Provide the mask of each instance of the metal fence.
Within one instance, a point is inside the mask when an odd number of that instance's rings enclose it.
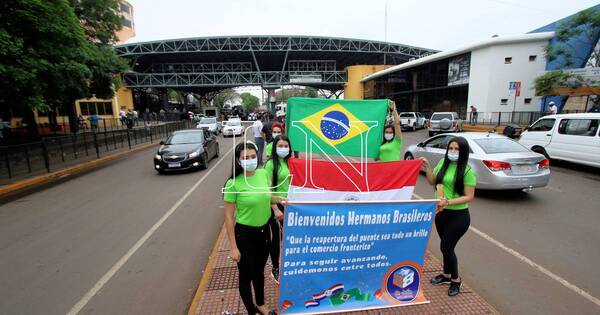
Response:
[[[465,123],[484,125],[497,125],[497,126],[510,124],[514,124],[522,126],[529,126],[538,119],[549,114],[550,113],[536,111],[538,112],[477,112],[475,116],[473,112],[467,113],[467,118]],[[561,114],[572,113],[579,113],[584,111],[572,110],[573,111],[567,110],[561,112]]]
[[[108,128],[92,130],[69,135],[52,137],[43,137],[41,141],[24,144],[0,146],[0,182],[5,182],[14,178],[22,178],[42,173],[49,172],[81,160],[89,160],[101,157],[112,151],[130,149],[140,144],[158,142],[174,131],[193,127],[190,121],[166,122],[165,123],[151,124],[141,127],[135,127],[131,129],[121,128],[112,130]]]

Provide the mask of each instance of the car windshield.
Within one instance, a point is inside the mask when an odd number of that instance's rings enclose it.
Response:
[[[453,120],[453,118],[451,114],[434,114],[431,118],[431,120],[439,120],[446,119]]]
[[[216,123],[216,118],[202,118],[200,122],[200,124],[212,124]]]
[[[241,122],[239,121],[227,121],[226,124],[228,126],[240,126],[241,124]]]
[[[402,113],[401,112],[400,117],[409,117],[413,118],[415,116],[411,113]]]
[[[528,152],[529,150],[525,147],[513,140],[505,138],[485,138],[473,140],[483,149],[481,150],[488,154],[501,153]]]
[[[172,145],[177,144],[185,144],[202,143],[203,141],[203,134],[200,132],[185,132],[183,133],[179,133],[173,134],[168,140],[167,138],[166,144]]]

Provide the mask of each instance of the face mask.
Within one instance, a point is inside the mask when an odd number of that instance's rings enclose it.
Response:
[[[452,152],[448,152],[447,156],[449,160],[454,162],[458,160],[459,158],[459,153]]]
[[[394,134],[392,133],[385,133],[384,136],[384,138],[388,141],[392,140],[394,138]]]
[[[287,157],[286,156],[290,153],[289,148],[283,148],[277,147],[276,150],[277,155],[281,158]]]
[[[255,158],[256,159],[240,160],[240,164],[242,168],[246,171],[251,172],[255,171],[258,165],[258,160]]]
[[[273,140],[275,137],[276,139],[276,137],[281,135],[281,133],[272,133]]]

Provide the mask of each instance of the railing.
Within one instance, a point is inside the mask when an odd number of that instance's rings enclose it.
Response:
[[[23,178],[51,171],[74,163],[78,160],[89,160],[98,158],[112,151],[130,149],[139,144],[158,142],[174,131],[189,128],[193,128],[193,124],[188,120],[184,121],[150,124],[130,129],[122,128],[111,130],[107,128],[92,130],[69,135],[43,138],[41,141],[24,144],[0,146],[0,183],[5,183],[14,178]]]
[[[550,113],[536,111],[538,112],[477,112],[477,114],[470,112],[467,113],[467,118],[465,119],[465,123],[476,125],[497,125],[497,126],[510,124],[514,124],[524,126],[529,126],[538,119],[549,114]],[[585,111],[573,110],[566,110],[561,112],[561,114],[572,113],[579,113]]]

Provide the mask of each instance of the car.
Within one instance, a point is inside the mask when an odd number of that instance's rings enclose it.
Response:
[[[210,160],[215,157],[219,157],[219,146],[214,135],[204,129],[190,129],[173,132],[165,141],[160,142],[160,146],[154,157],[154,166],[156,171],[160,173],[193,169],[206,169]]]
[[[518,190],[523,189],[529,191],[535,188],[545,187],[548,183],[550,178],[549,160],[541,154],[533,152],[518,142],[502,135],[482,132],[471,132],[467,133],[451,133],[436,135],[420,143],[409,146],[404,156],[405,161],[423,157],[427,158],[433,168],[445,155],[448,141],[454,137],[464,137],[468,142],[470,147],[469,166],[474,170],[477,177],[476,189],[493,190]]]
[[[429,123],[429,127],[428,129],[430,137],[438,133],[447,132],[458,132],[462,131],[462,126],[463,122],[458,113],[454,112],[436,112],[432,114]]]
[[[216,117],[203,117],[197,125],[196,128],[202,128],[206,129],[210,132],[215,134],[219,134],[221,130],[221,126],[218,122]]]
[[[535,152],[545,155],[547,158],[567,161],[594,167],[600,167],[600,135],[599,131],[600,119],[600,113],[580,113],[578,114],[562,114],[545,116],[536,121],[523,132],[519,140],[521,144]]]
[[[222,133],[224,137],[229,136],[241,136],[244,132],[244,128],[242,125],[241,119],[237,118],[238,119],[234,118],[235,119],[231,119],[226,122],[224,122],[224,125],[222,129]]]
[[[416,112],[403,112],[399,114],[401,128],[405,130],[409,129],[413,131],[420,129],[425,128],[425,118],[422,113]]]

